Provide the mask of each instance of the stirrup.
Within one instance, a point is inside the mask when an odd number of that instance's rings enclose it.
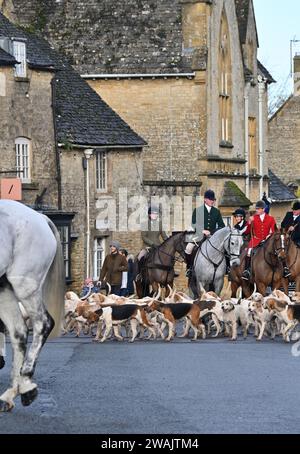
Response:
[[[186,276],[187,278],[191,278],[192,276],[192,269],[190,268],[186,270]]]
[[[290,277],[291,275],[291,271],[286,267],[285,266],[283,273],[283,277],[286,278]]]
[[[242,275],[242,279],[248,281],[250,280],[251,274],[249,270],[245,270]]]

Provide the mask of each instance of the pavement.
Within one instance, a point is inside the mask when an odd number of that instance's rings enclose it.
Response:
[[[110,341],[103,344],[94,343],[90,337],[76,338],[70,335],[46,343],[39,358],[35,379],[39,389],[39,397],[30,407],[22,407],[20,398],[16,398],[16,408],[9,414],[0,414],[0,434],[91,434],[206,434],[218,433],[225,434],[300,433],[300,395],[298,385],[300,370],[300,358],[291,355],[291,346],[279,339],[273,342],[267,339],[258,344],[251,336],[245,342],[241,337],[237,343],[225,339],[200,340],[196,343],[180,339],[168,344],[162,341],[137,341],[133,344]],[[0,393],[6,389],[9,378],[11,361],[10,344],[6,366],[0,373]]]

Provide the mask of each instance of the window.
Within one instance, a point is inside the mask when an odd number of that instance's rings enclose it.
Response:
[[[250,117],[249,116],[248,124],[249,130],[248,134],[249,152],[249,169],[250,173],[255,174],[258,172],[258,158],[257,154],[256,135],[256,130],[257,126],[256,122],[256,118]]]
[[[15,66],[15,76],[18,77],[25,78],[27,74],[26,59],[26,45],[24,42],[18,41],[13,41],[13,54],[15,58],[19,63]]]
[[[103,151],[98,151],[96,154],[96,185],[97,191],[100,191],[105,192],[107,189],[107,153]]]
[[[104,261],[105,255],[105,242],[104,238],[95,238],[94,243],[94,258],[93,262],[94,264],[93,268],[94,280],[98,279],[100,275],[101,269]]]
[[[221,143],[231,143],[232,139],[232,94],[231,71],[231,59],[230,46],[228,22],[224,11],[221,20],[220,34],[219,57],[219,106],[220,128],[220,139]]]
[[[55,224],[59,232],[62,246],[64,260],[64,264],[65,274],[66,279],[71,279],[71,275],[70,256],[70,226],[68,225],[59,225]]]
[[[31,182],[30,161],[30,140],[25,138],[17,138],[15,142],[16,154],[16,166],[17,176],[24,182]]]

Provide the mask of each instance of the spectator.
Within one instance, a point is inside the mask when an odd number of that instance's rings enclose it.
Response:
[[[112,241],[110,244],[110,254],[107,255],[104,261],[103,266],[100,274],[99,281],[100,287],[103,280],[110,284],[112,293],[120,296],[120,292],[122,283],[122,273],[128,270],[128,265],[125,256],[120,254],[120,243],[117,241]]]
[[[134,258],[132,255],[128,255],[128,251],[125,249],[120,249],[120,253],[126,258],[128,265],[128,271],[123,272],[122,275],[121,296],[128,296],[134,294],[134,288],[133,284],[134,276]]]
[[[84,282],[80,295],[80,298],[85,298],[89,293],[89,292],[93,293],[97,293],[100,291],[99,287],[95,286],[92,278],[86,278]]]

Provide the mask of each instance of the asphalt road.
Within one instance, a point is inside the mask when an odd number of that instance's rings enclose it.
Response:
[[[65,434],[74,433],[122,434],[157,433],[161,434],[250,433],[300,433],[300,394],[299,389],[300,359],[291,355],[291,347],[280,340],[273,342],[266,340],[259,344],[251,338],[233,343],[226,339],[199,341],[195,343],[184,340],[177,340],[170,344],[159,341],[152,342],[120,343],[111,340],[104,344],[94,344],[88,336],[77,339],[71,336],[46,343],[40,357],[35,377],[39,387],[39,397],[30,407],[22,408],[19,397],[12,413],[0,415],[0,434],[24,433],[28,434],[51,433]],[[6,367],[0,373],[0,393],[7,387],[10,370],[10,346],[8,346],[9,355]]]

